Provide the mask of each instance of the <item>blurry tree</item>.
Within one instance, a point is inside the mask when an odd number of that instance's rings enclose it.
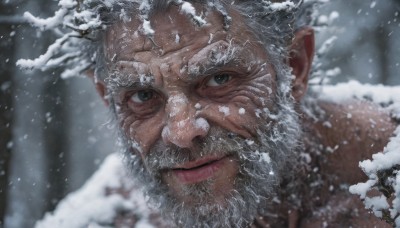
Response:
[[[382,84],[387,84],[390,74],[388,67],[389,69],[389,55],[390,41],[387,35],[388,34],[389,34],[388,30],[386,26],[377,26],[374,32],[374,44],[377,48],[378,52],[378,55],[376,61],[380,62],[379,63],[379,68],[381,69],[378,69],[380,79],[379,79]]]
[[[7,227],[32,227],[34,221],[42,216],[44,212],[53,210],[58,201],[65,196],[67,187],[67,160],[69,151],[68,146],[68,132],[67,113],[65,104],[66,94],[66,81],[59,79],[57,72],[36,72],[32,75],[22,75],[27,80],[21,81],[16,81],[16,75],[22,72],[14,66],[17,59],[23,57],[37,57],[45,50],[53,38],[51,33],[41,33],[34,32],[21,16],[24,11],[28,10],[42,17],[47,17],[53,15],[56,2],[47,0],[36,0],[32,2],[25,0],[7,1],[0,1],[0,136],[0,228],[4,222],[6,208],[10,214],[18,215],[15,220],[8,223]],[[12,137],[13,123],[20,126],[19,134]],[[17,118],[14,112],[14,105],[19,102],[18,116],[23,116]],[[17,160],[11,158],[11,149],[18,153]],[[42,163],[34,163],[34,155],[41,158]],[[14,200],[18,199],[17,205],[13,204],[10,197],[14,191]],[[33,179],[38,173],[42,173],[41,180]],[[38,36],[42,37],[39,42],[32,41]],[[34,148],[29,145],[33,144],[42,145]],[[31,141],[41,137],[42,141]],[[26,174],[33,171],[37,174]],[[11,164],[18,167],[10,168]],[[31,47],[24,50],[24,46]],[[33,138],[32,134],[38,135]],[[44,182],[46,187],[42,187]]]
[[[396,50],[392,46],[392,36],[393,32],[392,29],[394,29],[392,25],[400,22],[399,20],[400,2],[399,0],[392,0],[392,6],[387,11],[382,13],[378,16],[377,20],[380,23],[376,25],[374,33],[375,35],[374,39],[376,47],[379,51],[379,55],[377,60],[380,67],[379,71],[380,75],[380,82],[383,84],[389,84],[390,70],[391,64],[390,59],[392,55],[391,50]],[[398,52],[394,51],[395,55],[398,56]],[[399,28],[397,25],[397,31]],[[398,40],[398,37],[394,38]]]
[[[340,16],[332,29],[332,34],[338,37],[333,49],[328,54],[327,63],[327,68],[331,68],[338,67],[342,69],[341,74],[337,76],[334,82],[341,81],[346,81],[352,78],[365,83],[380,83],[388,85],[400,82],[397,73],[399,69],[400,56],[398,55],[400,47],[400,41],[398,37],[400,34],[400,22],[399,18],[400,4],[400,0],[389,0],[385,1],[373,0],[354,0],[350,2],[342,0],[333,0],[327,5],[325,13],[328,14],[334,10],[338,12]]]
[[[45,170],[47,170],[46,175],[47,182],[46,205],[45,211],[52,211],[57,204],[59,200],[65,197],[67,191],[68,177],[68,170],[69,144],[68,140],[69,136],[68,110],[68,105],[66,101],[67,97],[67,85],[68,81],[59,78],[55,72],[54,74],[46,75],[44,81],[42,103],[43,126],[44,148]]]
[[[35,97],[39,105],[36,109],[38,114],[33,117],[40,127],[36,131],[42,136],[42,151],[37,151],[37,153],[41,153],[43,175],[41,183],[44,183],[46,187],[43,193],[42,203],[43,207],[37,208],[41,215],[47,211],[53,211],[59,200],[65,196],[68,186],[68,159],[70,151],[68,146],[69,142],[68,103],[68,96],[67,92],[68,80],[63,80],[59,77],[59,73],[56,69],[55,71],[35,72],[30,76],[33,80],[41,82],[37,85],[39,90]],[[36,48],[32,48],[35,54],[28,56],[36,57],[43,53],[55,38],[53,32],[45,32],[41,33],[32,33],[33,37],[27,37],[26,43],[28,43],[37,36],[40,36],[39,42],[35,44]],[[40,7],[36,8],[39,12],[31,11],[35,9],[29,7],[30,2],[26,1],[24,2],[29,11],[36,15],[45,18],[53,15],[57,2],[46,0],[36,0],[35,3]]]
[[[9,180],[9,169],[12,152],[12,134],[13,112],[12,100],[13,98],[13,87],[12,76],[14,67],[14,57],[13,53],[14,47],[14,34],[13,32],[15,25],[5,21],[0,23],[0,228],[4,222],[5,210],[7,205],[7,201]],[[13,15],[14,13],[13,9],[4,6],[2,1],[0,4],[0,15]]]

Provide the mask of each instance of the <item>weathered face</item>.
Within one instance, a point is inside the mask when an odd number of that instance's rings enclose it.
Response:
[[[266,137],[275,134],[277,118],[268,118],[269,114],[277,113],[275,74],[264,47],[247,27],[236,12],[229,12],[232,17],[232,23],[229,30],[223,29],[223,17],[215,11],[203,10],[207,24],[201,27],[196,26],[187,15],[181,12],[178,6],[170,6],[167,11],[154,14],[150,19],[154,32],[154,38],[150,39],[140,33],[142,23],[136,18],[129,22],[120,22],[109,29],[106,40],[106,54],[109,61],[110,76],[106,81],[110,93],[114,101],[118,120],[134,157],[140,157],[149,176],[166,187],[167,194],[177,202],[195,207],[203,204],[224,205],[229,204],[226,200],[237,192],[239,182],[246,186],[247,181],[245,161],[260,161],[259,167],[265,167],[266,175],[274,175],[269,156],[269,147],[264,147]],[[260,138],[260,129],[266,134]],[[264,131],[270,127],[271,132]],[[268,176],[262,178],[270,180]]]

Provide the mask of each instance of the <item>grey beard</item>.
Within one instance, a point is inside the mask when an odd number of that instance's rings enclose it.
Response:
[[[260,118],[264,123],[259,126],[257,131],[258,135],[253,144],[241,137],[226,130],[216,127],[211,127],[210,131],[206,138],[194,140],[196,150],[181,149],[175,146],[166,146],[161,142],[157,142],[150,151],[144,161],[132,151],[132,142],[121,133],[120,137],[125,146],[127,164],[134,177],[143,188],[144,193],[148,196],[149,202],[160,211],[164,218],[173,220],[178,227],[245,227],[252,223],[257,213],[262,214],[271,213],[272,200],[277,194],[280,182],[294,173],[287,170],[292,170],[299,164],[299,138],[301,134],[301,130],[297,114],[294,110],[292,100],[277,99],[275,118],[271,120],[267,113],[263,113]],[[160,171],[186,162],[195,160],[206,155],[228,155],[234,157],[239,163],[239,172],[235,180],[234,188],[226,194],[224,205],[213,201],[213,193],[209,191],[212,184],[212,180],[186,186],[182,192],[193,199],[194,203],[185,203],[175,197],[162,179]],[[270,160],[262,158],[264,153],[268,153]]]

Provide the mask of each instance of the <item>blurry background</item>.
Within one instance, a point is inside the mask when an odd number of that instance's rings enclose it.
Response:
[[[20,58],[35,58],[44,52],[47,46],[52,40],[52,34],[37,32],[24,22],[21,16],[26,10],[41,17],[51,16],[58,3],[52,0],[0,0],[0,184],[0,227],[15,228],[32,227],[35,221],[43,216],[45,211],[53,210],[58,201],[68,193],[79,188],[96,169],[104,157],[115,150],[115,130],[107,124],[109,119],[107,111],[95,92],[90,80],[86,78],[73,78],[65,80],[58,79],[58,72],[37,72],[26,74],[15,67],[15,62]],[[391,85],[400,85],[400,20],[399,16],[400,0],[332,0],[320,10],[325,16],[320,21],[336,19],[331,27],[325,31],[317,34],[319,43],[336,35],[334,46],[322,62],[323,69],[333,69],[332,83],[354,79],[367,83]]]

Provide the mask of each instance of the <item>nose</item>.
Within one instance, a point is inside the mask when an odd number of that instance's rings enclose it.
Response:
[[[168,114],[168,120],[166,125],[162,131],[162,138],[165,144],[173,144],[181,148],[190,148],[193,146],[193,142],[195,138],[200,137],[200,138],[205,137],[208,133],[209,129],[209,125],[207,121],[203,118],[196,118],[196,110],[194,106],[185,96],[181,95],[174,95],[169,98],[167,105],[166,110]]]

